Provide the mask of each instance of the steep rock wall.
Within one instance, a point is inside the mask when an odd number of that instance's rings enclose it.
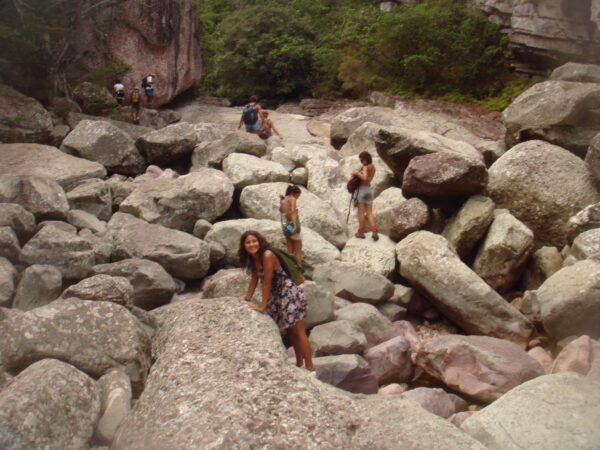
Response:
[[[167,103],[180,93],[191,87],[200,80],[202,69],[200,46],[202,34],[201,26],[193,0],[115,0],[110,7],[98,8],[78,23],[73,44],[78,57],[77,62],[82,70],[91,70],[96,67],[104,65],[112,59],[118,59],[128,64],[132,70],[121,78],[129,92],[136,84],[139,88],[142,77],[151,73],[156,76],[154,105],[159,105]]]

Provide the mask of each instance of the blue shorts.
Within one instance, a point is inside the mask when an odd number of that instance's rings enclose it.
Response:
[[[259,123],[257,122],[251,125],[245,124],[245,130],[248,132],[252,131],[256,131],[260,129],[261,128]]]
[[[373,203],[373,192],[371,187],[369,186],[359,186],[358,191],[356,203],[362,203],[370,205]]]

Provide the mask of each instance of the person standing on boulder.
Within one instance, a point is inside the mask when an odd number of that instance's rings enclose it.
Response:
[[[259,118],[261,117],[261,112],[262,108],[260,106],[257,102],[257,97],[253,95],[249,99],[249,103],[244,106],[240,120],[237,128],[240,129],[243,123],[245,127],[245,131],[254,134],[259,134],[261,126],[259,122]]]
[[[299,265],[302,265],[302,240],[300,220],[298,214],[297,201],[301,194],[300,188],[296,185],[289,185],[286,190],[285,196],[280,196],[280,216],[282,231],[286,239],[287,253],[294,254]]]
[[[154,82],[155,76],[151,74],[147,76],[142,80],[142,87],[144,91],[146,97],[146,101],[147,105],[152,105],[153,103],[154,91]]]
[[[364,151],[359,154],[359,159],[363,167],[358,171],[353,171],[350,178],[357,177],[360,179],[356,201],[358,208],[359,231],[354,236],[363,239],[365,238],[365,218],[368,220],[372,234],[372,239],[376,241],[379,239],[378,232],[374,216],[372,210],[373,197],[373,192],[370,184],[375,174],[375,168],[372,162],[372,158],[369,152]]]
[[[142,104],[142,95],[139,89],[136,87],[131,91],[130,98],[130,103],[131,107],[132,119],[135,124],[139,124],[141,108]]]
[[[115,97],[117,103],[117,107],[123,106],[122,105],[125,98],[125,88],[120,79],[117,79],[114,84],[113,89]]]
[[[255,231],[247,231],[241,235],[238,253],[241,264],[251,275],[248,291],[243,300],[247,302],[251,301],[253,295],[259,279],[262,280],[262,301],[260,306],[250,303],[249,308],[262,313],[266,311],[270,317],[274,320],[280,329],[284,329],[290,339],[296,355],[296,366],[300,367],[304,366],[309,371],[314,371],[311,348],[304,327],[304,318],[307,312],[307,304],[304,292],[301,287],[295,284],[283,269],[276,255],[269,248],[269,244],[261,234]]]

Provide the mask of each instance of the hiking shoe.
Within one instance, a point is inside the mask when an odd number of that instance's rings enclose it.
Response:
[[[379,232],[375,231],[373,232],[372,233],[372,238],[374,241],[378,241],[379,237],[378,238],[378,233]]]
[[[356,234],[355,232],[355,237],[357,238],[364,239],[366,237],[364,233],[360,231],[359,230]]]

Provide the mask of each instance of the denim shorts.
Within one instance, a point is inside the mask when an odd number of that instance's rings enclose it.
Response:
[[[356,203],[362,203],[370,205],[373,203],[373,192],[371,187],[369,186],[359,186],[358,191]]]
[[[248,132],[252,131],[256,131],[260,129],[261,128],[259,123],[257,122],[251,125],[245,124],[245,130]]]

